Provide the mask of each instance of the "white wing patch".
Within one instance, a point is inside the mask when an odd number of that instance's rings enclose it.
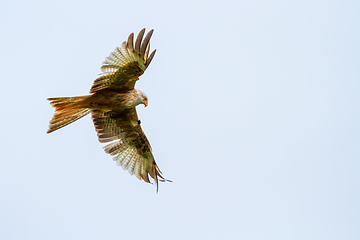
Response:
[[[140,55],[135,52],[128,49],[128,45],[126,41],[124,43],[123,41],[121,48],[117,47],[105,60],[101,69],[103,73],[113,73],[117,71],[122,67],[123,67],[132,62],[138,62],[140,67],[143,71],[146,69],[145,64],[146,59],[142,59]]]
[[[152,164],[153,158],[152,153],[149,159],[144,157],[140,156],[136,148],[132,145],[128,145],[121,140],[123,139],[119,139],[110,143],[104,147],[105,152],[113,156],[113,160],[120,166],[125,170],[127,170],[131,175],[135,175],[138,179],[142,179],[146,181],[146,182],[150,182],[148,177],[148,173],[146,170]]]

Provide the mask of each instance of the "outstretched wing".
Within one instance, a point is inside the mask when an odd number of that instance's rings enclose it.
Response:
[[[150,144],[140,126],[135,108],[131,108],[120,112],[94,110],[92,113],[92,117],[98,137],[100,142],[104,143],[111,142],[104,147],[105,152],[113,156],[114,160],[132,175],[134,175],[139,179],[150,183],[148,175],[149,175],[155,180],[158,189],[158,179],[163,180],[160,169],[158,167],[153,157]]]
[[[153,32],[153,30],[149,31],[144,40],[142,40],[145,30],[145,28],[139,32],[134,47],[133,42],[134,33],[131,33],[128,38],[128,41],[123,42],[121,48],[116,48],[105,60],[101,68],[102,72],[101,76],[95,80],[89,92],[92,93],[105,89],[121,91],[132,90],[137,80],[144,72],[149,65],[155,54],[156,50],[153,51],[149,57],[150,44],[149,42]]]

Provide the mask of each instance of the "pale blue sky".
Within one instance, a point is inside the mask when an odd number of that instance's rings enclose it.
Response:
[[[0,239],[34,239],[39,240],[88,239],[210,240],[214,239],[279,240],[360,239],[360,129],[359,98],[360,86],[360,3],[356,1],[142,1],[5,1],[0,2],[0,62],[2,90],[0,97],[1,116],[0,205]],[[137,33],[143,28],[155,29],[150,46],[158,50],[149,68],[135,86],[149,95],[149,107],[137,107],[143,128],[151,143],[156,160],[165,177],[174,181],[160,185],[158,195],[155,187],[138,180],[120,167],[102,149],[89,116],[47,136],[46,129],[54,111],[46,97],[85,95],[100,72],[101,63],[116,46],[120,46],[131,32]]]

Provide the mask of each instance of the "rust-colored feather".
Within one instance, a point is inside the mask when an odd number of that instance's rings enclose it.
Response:
[[[55,107],[55,114],[50,122],[49,127],[47,133],[50,133],[71,123],[85,116],[90,113],[90,109],[85,107],[84,100],[88,98],[88,96],[82,96],[80,97],[70,97],[52,98],[48,98],[52,106]]]

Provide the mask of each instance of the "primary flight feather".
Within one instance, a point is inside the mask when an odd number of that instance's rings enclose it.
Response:
[[[150,46],[150,39],[154,30],[149,31],[142,41],[145,32],[145,28],[139,32],[134,45],[133,41],[134,33],[130,34],[127,41],[123,42],[121,48],[116,48],[105,60],[101,68],[103,73],[95,80],[90,90],[90,95],[75,97],[47,98],[55,109],[54,115],[50,122],[47,133],[50,133],[71,123],[91,113],[100,143],[108,143],[104,148],[105,152],[113,156],[113,159],[120,165],[138,178],[150,183],[149,176],[155,180],[158,190],[158,181],[164,181],[162,174],[154,159],[149,141],[142,130],[135,108],[138,104],[148,105],[148,96],[143,92],[134,88],[136,82],[148,67],[155,54],[155,49],[149,56]]]

